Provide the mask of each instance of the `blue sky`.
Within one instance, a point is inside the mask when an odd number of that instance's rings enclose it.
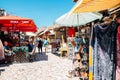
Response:
[[[32,18],[36,24],[38,28],[39,27],[45,26],[49,26],[53,25],[53,24],[57,18],[63,15],[63,14],[67,12],[73,7],[75,3],[73,2],[71,1],[73,0],[1,0],[0,3],[0,8],[1,8],[5,9],[8,13],[12,15],[16,15],[18,16]]]

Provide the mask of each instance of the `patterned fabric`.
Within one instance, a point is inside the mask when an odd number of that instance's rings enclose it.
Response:
[[[114,72],[115,68],[115,61],[116,45],[116,34],[117,26],[115,22],[112,22],[108,25],[104,25],[96,24],[93,28],[93,30],[91,35],[92,35],[90,43],[92,48],[91,49],[89,56],[89,58],[90,62],[89,62],[90,64],[90,68],[89,66],[90,71],[90,75],[88,76],[90,76],[89,80],[92,80],[92,78],[95,80],[114,80],[115,70]],[[94,59],[92,60],[90,60],[90,59]],[[93,74],[93,78],[92,76]]]
[[[120,26],[118,26],[117,37],[117,62],[116,75],[116,80],[120,80]]]

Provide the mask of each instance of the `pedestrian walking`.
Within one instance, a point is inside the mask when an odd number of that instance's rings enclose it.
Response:
[[[45,39],[43,45],[44,43],[45,50],[45,54],[47,51],[48,41],[49,40]]]
[[[38,49],[39,55],[41,53],[42,55],[42,49],[43,43],[41,39],[38,41]],[[40,53],[40,51],[41,51],[41,52]]]

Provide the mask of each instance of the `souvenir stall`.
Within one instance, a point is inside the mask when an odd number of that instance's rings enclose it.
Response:
[[[55,29],[55,33],[54,38],[51,39],[50,42],[52,46],[52,52],[54,53],[58,53],[60,48],[60,44],[62,43],[62,36],[63,36],[65,41],[66,41],[66,37],[65,39],[66,33],[66,28],[64,27],[60,28]]]
[[[73,61],[72,65],[75,67],[70,66],[72,67],[72,70],[70,70],[70,75],[73,76],[79,77],[82,80],[88,80],[89,66],[88,68],[89,58],[88,60],[89,52],[89,41],[90,35],[91,25],[85,25],[87,24],[94,21],[98,19],[98,20],[102,18],[103,17],[102,14],[95,12],[96,13],[91,12],[87,12],[85,13],[75,13],[70,15],[70,13],[67,13],[62,16],[56,20],[56,22],[57,24],[67,26],[67,34],[66,39],[67,37],[68,51],[68,58],[72,60]]]
[[[74,74],[74,76],[80,77],[80,80],[85,79],[83,80],[88,80],[89,70],[89,65],[92,65],[91,69],[93,70],[93,74],[94,80],[104,80],[102,79],[111,80],[118,80],[120,79],[119,75],[119,64],[120,66],[119,59],[120,61],[119,54],[119,33],[120,15],[118,11],[116,16],[113,15],[115,14],[111,14],[112,17],[108,16],[109,17],[104,17],[102,22],[98,22],[94,21],[97,23],[93,26],[95,27],[88,28],[88,25],[80,28],[81,30],[79,35],[81,35],[81,37],[76,37],[74,41],[76,42],[74,44],[72,41],[72,45],[75,45],[75,54],[73,60],[73,70],[72,74]],[[89,35],[91,31],[91,35],[89,37]],[[89,30],[91,29],[92,31]],[[89,44],[90,41],[90,46]],[[88,63],[91,62],[90,64]],[[108,69],[109,67],[109,71]]]
[[[111,18],[110,16],[103,18],[104,22],[96,24],[94,26],[91,33],[90,44],[91,42],[90,49],[90,58],[93,58],[89,60],[91,61],[92,59],[92,64],[91,62],[92,67],[91,67],[93,71],[92,73],[94,78],[94,80],[102,80],[100,79],[105,80],[103,79],[110,80],[118,80],[120,79],[120,75],[118,71],[120,70],[119,67],[120,66],[119,59],[120,61],[119,54],[119,34],[120,18],[120,12],[118,12],[114,14],[111,14]],[[103,71],[105,72],[102,72]]]
[[[0,23],[1,25],[0,30],[5,32],[3,33],[5,34],[6,31],[8,35],[4,35],[5,37],[2,38],[4,43],[4,41],[8,41],[6,42],[10,44],[5,46],[9,47],[9,50],[11,50],[9,54],[9,52],[6,52],[5,56],[7,56],[14,57],[13,60],[10,60],[11,63],[11,61],[18,62],[24,62],[28,61],[29,56],[28,52],[28,48],[27,45],[20,45],[20,32],[36,32],[37,30],[37,28],[33,20],[28,18],[23,18],[18,16],[14,16],[8,15],[10,16],[4,16],[0,17]],[[8,57],[4,57],[6,58]]]
[[[81,27],[81,25],[84,25],[93,21],[97,19],[101,19],[102,18],[102,14],[98,13],[87,12],[85,13],[77,13],[71,14],[67,13],[63,15],[56,20],[56,24],[60,25],[61,26],[66,26],[67,30],[66,28],[66,34],[68,34],[64,37],[69,38],[75,38],[76,36],[74,35],[77,35],[80,39],[81,35],[79,32],[81,31],[79,31]],[[68,38],[67,40],[69,40]],[[72,42],[74,42],[73,40]]]
[[[68,37],[68,45],[69,59],[73,60],[73,65],[72,63],[73,67],[72,71],[69,72],[72,72],[68,74],[76,77],[80,77],[81,79],[84,78],[86,80],[88,80],[88,64],[89,66],[88,62],[88,58],[89,48],[88,50],[89,44],[89,40],[88,36],[89,38],[88,32],[89,34],[89,30],[88,26],[81,26],[77,29],[81,29],[77,31],[79,32],[74,32],[77,34],[73,37]]]
[[[118,34],[119,26],[117,21],[115,20],[119,18],[114,18],[117,16],[112,16],[111,20],[107,22],[103,23],[103,21],[96,24],[94,26],[91,30],[92,30],[91,32],[90,41],[91,45],[89,47],[89,80],[119,80],[120,78],[117,72],[120,72],[116,70],[116,68],[119,69],[117,65],[116,67],[116,63],[120,60],[117,61],[116,59],[118,59],[118,53],[117,51],[116,53],[116,48],[118,52],[117,45],[119,44],[115,41],[118,40]],[[105,10],[109,10],[110,15],[106,15],[110,17],[114,12],[118,11],[118,14],[120,14],[119,9],[120,11],[119,5],[120,7],[120,1],[116,0],[102,0],[104,1],[98,0],[94,0],[96,1],[91,0],[85,1],[87,0],[78,1],[76,5],[71,9],[70,14],[73,13],[90,12],[96,12]],[[110,9],[114,10],[113,11],[113,13],[110,12]],[[116,10],[115,8],[116,6]],[[109,5],[106,5],[107,4]],[[99,7],[100,6],[102,7]]]

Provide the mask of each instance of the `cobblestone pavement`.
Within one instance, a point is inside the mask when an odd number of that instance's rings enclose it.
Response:
[[[1,70],[4,70],[1,72],[0,79],[1,80],[77,80],[79,79],[73,78],[69,78],[66,76],[68,71],[71,67],[72,63],[72,61],[67,59],[68,58],[61,58],[51,53],[45,53],[47,54],[43,53],[45,54],[36,54],[37,58],[36,56],[36,61],[31,63],[16,63],[8,66],[0,67]]]

